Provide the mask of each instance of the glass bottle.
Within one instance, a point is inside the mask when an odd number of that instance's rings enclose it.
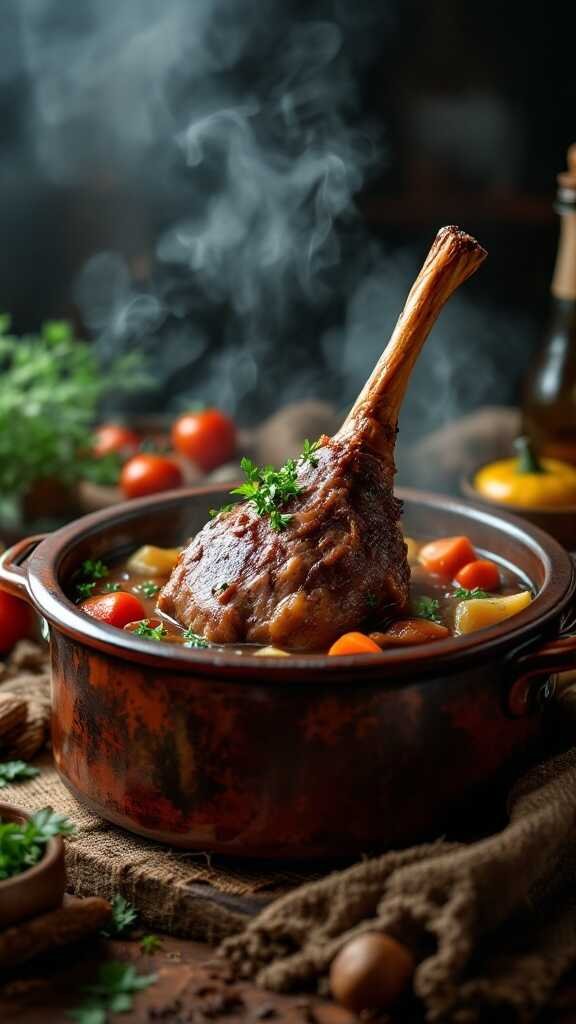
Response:
[[[558,175],[558,189],[556,209],[560,215],[561,225],[557,257],[551,287],[551,308],[543,338],[525,378],[522,404],[523,432],[530,437],[539,453],[576,463],[576,143],[568,151],[568,170]]]

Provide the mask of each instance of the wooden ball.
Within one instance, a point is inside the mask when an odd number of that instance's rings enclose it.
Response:
[[[410,950],[393,938],[384,934],[375,932],[364,934],[352,940],[340,950],[332,963],[330,973],[330,987],[334,999],[351,1012],[358,1014],[363,1011],[383,1010],[391,1006],[407,988],[415,969],[415,960]]]

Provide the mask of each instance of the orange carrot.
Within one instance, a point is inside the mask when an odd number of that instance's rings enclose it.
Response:
[[[373,640],[378,643],[380,647],[393,646],[405,646],[422,644],[446,638],[450,635],[450,630],[445,626],[426,619],[413,618],[411,619],[397,620],[389,625],[385,632],[374,633],[370,635]]]
[[[335,656],[369,653],[381,653],[381,648],[368,636],[359,632],[350,632],[341,636],[338,640],[333,643],[327,654]]]
[[[479,559],[468,563],[462,567],[455,577],[455,581],[462,587],[470,590],[479,589],[488,591],[497,590],[500,585],[500,574],[499,569],[496,563],[487,559]]]
[[[469,539],[463,535],[458,537],[443,538],[429,543],[420,548],[419,559],[422,564],[429,572],[452,579],[461,568],[468,563],[476,560],[476,554]]]

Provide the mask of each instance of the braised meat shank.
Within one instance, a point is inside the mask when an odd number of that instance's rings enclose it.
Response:
[[[240,503],[205,526],[184,550],[158,600],[162,611],[212,642],[272,644],[297,650],[323,650],[342,633],[358,627],[375,611],[402,610],[407,604],[410,573],[400,526],[401,504],[393,495],[395,436],[400,405],[415,361],[442,306],[456,288],[473,273],[487,255],[476,241],[455,227],[442,228],[413,287],[387,347],[339,432],[332,439],[324,438],[314,460],[299,464],[298,481],[301,490],[285,507],[291,518],[285,530],[274,531],[267,517],[259,514],[251,503]]]

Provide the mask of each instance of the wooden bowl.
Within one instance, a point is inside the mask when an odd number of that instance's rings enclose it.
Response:
[[[64,857],[64,846],[61,837],[54,837],[47,842],[44,856],[38,863],[18,875],[0,882],[0,930],[7,928],[29,918],[43,914],[61,905],[65,891],[66,879]],[[30,815],[21,808],[8,804],[0,803],[0,821],[22,823],[29,819]]]
[[[479,466],[473,473],[467,474],[461,479],[460,485],[461,491],[466,498],[500,513],[511,514],[518,516],[549,534],[569,551],[576,551],[576,505],[567,506],[560,508],[534,507],[526,507],[495,502],[480,493],[474,486],[473,482],[477,472],[483,467]]]

